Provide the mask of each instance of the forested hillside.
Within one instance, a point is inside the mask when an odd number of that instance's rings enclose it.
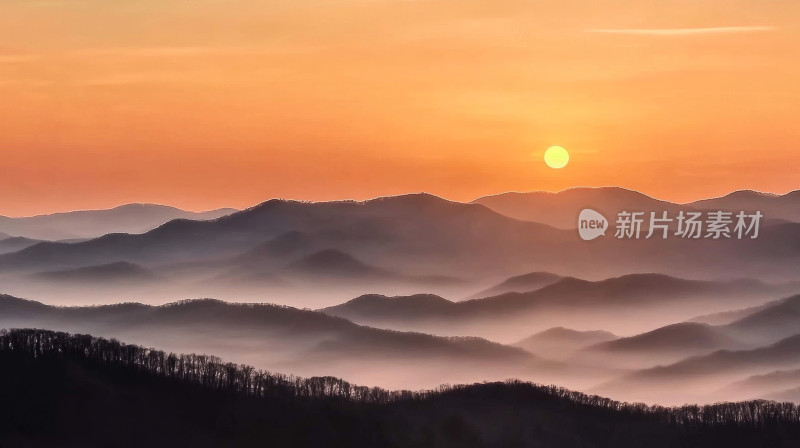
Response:
[[[400,392],[357,386],[336,378],[300,378],[264,372],[204,355],[177,355],[89,336],[38,330],[13,330],[0,335],[0,446],[120,447],[205,446],[380,447],[710,447],[792,447],[800,445],[800,410],[796,405],[762,401],[668,408],[623,403],[553,387],[517,382],[442,387],[435,391]]]

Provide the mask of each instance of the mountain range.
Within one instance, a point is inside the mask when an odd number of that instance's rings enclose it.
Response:
[[[4,239],[1,235],[0,238],[0,254],[16,252],[39,243],[43,241],[24,237],[10,237],[6,236]]]
[[[346,320],[311,311],[265,304],[235,304],[214,300],[191,300],[160,306],[152,306],[135,303],[87,307],[56,307],[8,296],[0,296],[0,328],[42,328],[81,333],[89,333],[131,341],[147,346],[158,344],[171,350],[189,353],[213,351],[225,355],[229,359],[267,369],[278,369],[308,376],[345,374],[363,383],[404,388],[432,387],[443,382],[468,382],[515,377],[536,378],[544,382],[560,377],[568,380],[572,374],[561,364],[541,359],[519,348],[499,344],[475,337],[449,338],[379,329],[356,325]]]
[[[57,292],[38,291],[18,276],[127,262],[152,270],[165,284],[161,295],[197,296],[198,290],[190,284],[216,285],[213,294],[236,297],[241,288],[249,288],[248,299],[268,284],[290,286],[298,292],[314,290],[313,282],[340,265],[347,271],[362,274],[341,276],[349,294],[355,291],[400,294],[457,292],[452,288],[458,285],[462,297],[476,298],[508,292],[523,293],[569,276],[598,280],[634,272],[659,272],[679,277],[708,279],[750,277],[771,281],[786,281],[796,278],[800,264],[800,223],[777,220],[764,222],[759,239],[659,239],[621,240],[610,236],[589,242],[579,240],[575,232],[545,224],[518,220],[493,211],[483,205],[452,202],[424,193],[368,200],[313,203],[274,200],[216,219],[203,221],[175,219],[142,234],[113,233],[81,242],[44,242],[0,255],[0,273],[15,294],[57,299]],[[641,194],[619,189],[576,189],[555,195],[570,199],[562,209],[576,211],[571,203],[601,200],[612,205],[630,196],[646,204],[655,201]],[[286,280],[288,264],[308,273],[303,281]],[[510,278],[505,284],[497,284],[497,278]],[[312,270],[304,261],[322,268]],[[521,271],[530,273],[514,279]]]
[[[750,376],[782,369],[800,368],[800,333],[767,346],[743,350],[719,350],[709,354],[691,357],[671,364],[649,368],[625,375],[595,388],[593,392],[608,394],[625,399],[634,397],[638,400],[668,404],[676,404],[675,396],[679,396],[680,400],[693,399],[702,399],[716,389],[713,385],[725,384]],[[677,387],[682,392],[678,395],[673,392]]]
[[[158,276],[151,271],[138,265],[126,262],[118,262],[102,265],[79,268],[59,271],[44,272],[32,275],[38,280],[60,283],[87,283],[91,284],[106,283],[117,284],[120,282],[144,282],[157,280]]]
[[[160,264],[240,254],[272,239],[287,235],[307,234],[306,241],[296,241],[297,245],[310,245],[316,240],[319,249],[337,249],[366,260],[389,254],[400,260],[425,257],[430,265],[472,251],[497,259],[505,253],[513,254],[509,246],[524,242],[530,246],[547,239],[555,241],[569,237],[556,230],[543,225],[512,220],[480,206],[450,202],[428,195],[409,195],[362,202],[307,203],[277,200],[269,201],[241,212],[210,221],[174,220],[146,233],[138,235],[114,234],[76,244],[43,243],[16,253],[0,256],[0,269],[40,269],[44,267],[75,267],[119,261]],[[486,265],[489,261],[465,260],[471,264]],[[426,265],[420,265],[417,270],[425,272]]]
[[[236,209],[226,208],[203,212],[191,212],[168,206],[152,204],[127,204],[110,209],[100,210],[84,210],[15,218],[0,216],[0,232],[10,235],[33,239],[54,241],[67,239],[94,238],[111,233],[143,233],[174,219],[208,220],[234,213]]]
[[[724,349],[737,349],[751,345],[736,339],[723,329],[705,324],[689,322],[668,325],[648,332],[632,336],[598,343],[582,349],[574,355],[585,362],[590,359],[598,363],[609,363],[630,368],[641,368],[645,366],[662,365],[679,361],[688,357]]]
[[[600,330],[579,331],[560,327],[555,327],[532,335],[511,345],[522,348],[534,354],[553,359],[565,359],[579,350],[602,343],[615,340],[617,336],[609,332]]]
[[[791,370],[780,370],[764,374],[750,376],[745,379],[734,382],[721,388],[712,394],[719,399],[735,400],[744,399],[774,399],[788,391],[797,389],[800,382],[800,369],[795,369]],[[794,398],[784,397],[786,401],[795,401],[797,397],[791,397]]]
[[[324,313],[345,318],[361,324],[412,331],[422,331],[440,334],[472,334],[510,342],[530,333],[532,329],[549,325],[578,325],[580,329],[615,328],[629,332],[640,332],[660,323],[666,324],[687,319],[702,309],[724,310],[734,308],[739,304],[763,303],[767,299],[783,295],[788,291],[780,287],[747,280],[717,282],[682,279],[658,274],[631,274],[594,282],[568,277],[536,290],[522,293],[511,292],[492,297],[455,302],[434,296],[408,296],[388,297],[377,295],[365,295],[339,305],[322,309]],[[624,313],[624,319],[620,319],[620,313]]]
[[[612,362],[617,365],[632,368],[670,364],[691,356],[706,355],[719,350],[738,350],[753,349],[778,342],[783,339],[800,333],[800,314],[798,310],[800,295],[795,295],[790,297],[769,302],[757,307],[753,307],[737,312],[738,318],[727,323],[714,325],[696,322],[683,322],[664,326],[639,334],[607,341],[584,347],[574,355],[584,361],[603,363]]]
[[[477,299],[504,294],[511,292],[529,292],[554,283],[562,279],[562,276],[548,272],[533,272],[525,274],[510,277],[500,283],[472,295],[470,298]]]
[[[524,193],[512,192],[482,197],[472,202],[484,205],[507,216],[523,220],[544,223],[555,227],[569,229],[576,228],[578,212],[586,207],[600,212],[610,219],[622,211],[668,212],[668,216],[675,217],[679,211],[709,211],[750,212],[761,211],[766,219],[800,222],[800,190],[781,195],[745,190],[736,191],[720,197],[700,200],[682,204],[656,199],[639,192],[618,187],[576,187],[555,193],[540,191]]]
[[[671,403],[670,390],[680,400],[705,401],[723,397],[725,385],[746,381],[753,397],[794,396],[796,387],[780,372],[800,369],[797,337],[800,320],[797,276],[800,272],[800,224],[795,213],[798,194],[770,195],[747,192],[686,204],[673,204],[620,188],[596,188],[482,198],[474,203],[460,203],[421,193],[362,201],[308,202],[271,200],[242,211],[217,211],[221,216],[190,215],[171,219],[177,209],[140,206],[101,211],[31,218],[28,228],[40,232],[49,221],[60,234],[0,238],[0,281],[5,292],[40,299],[49,305],[4,296],[0,301],[0,327],[35,327],[89,333],[182,352],[215,352],[239,362],[306,375],[336,375],[390,387],[432,387],[443,382],[467,382],[513,378],[550,382],[634,400]],[[611,217],[617,210],[636,209],[657,211],[758,210],[765,214],[758,239],[618,239],[611,236],[583,242],[573,227],[577,211],[592,207]],[[65,307],[57,305],[127,302],[119,305]],[[189,297],[220,297],[225,300],[173,301]],[[288,306],[232,303],[241,301],[280,303]],[[138,230],[117,226],[122,221],[143,226]]]

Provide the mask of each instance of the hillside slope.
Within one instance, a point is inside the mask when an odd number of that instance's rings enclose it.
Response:
[[[20,330],[0,334],[0,387],[0,446],[51,447],[171,447],[175,446],[210,447],[291,446],[296,448],[329,447],[459,448],[544,447],[689,447],[724,446],[733,448],[795,446],[800,442],[799,410],[795,405],[758,402],[669,409],[619,403],[558,388],[516,382],[447,387],[424,393],[396,392],[355,386],[336,378],[296,378],[256,371],[249,367],[227,364],[212,356],[176,355],[84,336],[37,330]]]

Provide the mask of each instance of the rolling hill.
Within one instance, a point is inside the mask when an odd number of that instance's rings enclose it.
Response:
[[[800,333],[767,346],[746,350],[721,350],[706,355],[691,357],[669,365],[655,367],[628,374],[593,389],[595,393],[609,394],[626,399],[634,399],[639,401],[675,404],[675,397],[680,396],[682,400],[688,397],[704,398],[708,393],[732,382],[754,375],[763,374],[782,369],[790,369],[800,367]],[[674,393],[674,389],[680,389],[680,395]]]
[[[386,270],[371,266],[342,251],[331,249],[325,249],[302,258],[287,265],[284,269],[292,275],[316,277],[325,277],[339,280],[353,278],[359,278],[372,280],[391,279],[397,276]]]
[[[639,352],[648,354],[661,351],[674,352],[715,349],[730,348],[741,345],[741,342],[737,341],[728,335],[722,330],[709,325],[694,323],[677,323],[638,335],[601,343],[588,348],[587,350],[622,353],[626,352],[631,353]]]
[[[580,241],[573,230],[562,230],[543,224],[512,219],[480,205],[451,202],[428,194],[413,194],[359,202],[351,201],[310,203],[275,200],[211,221],[174,220],[143,234],[110,234],[87,241],[72,243],[41,243],[13,253],[0,255],[0,273],[21,274],[78,268],[124,261],[151,268],[182,264],[188,270],[200,263],[224,260],[235,262],[218,266],[206,265],[199,270],[209,278],[246,265],[268,266],[276,260],[297,259],[324,250],[337,250],[363,262],[405,276],[472,279],[477,285],[486,279],[508,277],[511,272],[557,271],[583,278],[605,278],[632,272],[663,272],[674,276],[711,277],[757,276],[764,279],[785,280],[796,276],[800,259],[800,224],[787,222],[764,225],[760,237],[754,240],[662,239],[621,240],[611,237],[590,242]],[[623,191],[622,195],[638,197],[638,193]],[[573,194],[587,193],[577,189]]]
[[[503,294],[511,292],[526,292],[535,290],[554,283],[563,278],[562,276],[547,272],[534,272],[511,277],[500,283],[491,287],[474,294],[470,297],[475,299],[489,297]]]
[[[595,188],[577,187],[554,193],[542,191],[524,193],[512,192],[483,197],[473,201],[473,203],[482,204],[499,213],[521,220],[545,223],[558,228],[573,229],[577,227],[577,217],[581,209],[590,208],[613,220],[619,211],[667,211],[671,214],[681,208],[679,205],[653,198],[639,192],[618,187],[599,187]]]
[[[800,369],[784,370],[776,371],[765,374],[751,376],[745,379],[734,382],[720,389],[713,394],[714,397],[723,397],[727,400],[752,399],[772,399],[785,391],[797,388],[800,383]]]
[[[8,237],[4,238],[0,237],[0,254],[10,253],[18,251],[42,242],[42,240],[38,240],[22,237]]]
[[[541,356],[553,359],[565,359],[578,350],[600,343],[614,340],[618,337],[610,332],[597,330],[591,331],[578,331],[569,329],[562,327],[554,327],[526,338],[512,345],[522,348],[531,353]]]
[[[121,282],[149,282],[157,280],[158,276],[151,271],[138,265],[126,262],[116,262],[103,265],[95,266],[91,266],[68,270],[44,272],[32,275],[37,279],[52,282],[107,284],[111,284]]]
[[[800,295],[795,295],[761,308],[727,325],[726,329],[749,339],[763,343],[775,341],[796,334],[800,329]]]
[[[79,238],[94,238],[111,233],[142,233],[153,229],[169,221],[176,219],[209,220],[230,214],[237,210],[228,208],[202,212],[190,212],[167,206],[151,204],[128,204],[105,210],[86,210],[18,218],[0,217],[0,231],[13,235],[35,239],[52,241]]]
[[[483,197],[472,201],[486,206],[504,215],[518,219],[544,223],[560,228],[571,229],[576,227],[578,212],[586,207],[600,212],[610,219],[614,217],[621,211],[668,212],[671,217],[682,211],[713,211],[750,212],[761,211],[766,220],[800,222],[800,190],[781,195],[746,190],[736,191],[721,197],[701,200],[683,204],[679,204],[656,199],[639,192],[618,187],[577,187],[554,193],[541,191],[523,193],[512,192]]]
[[[310,235],[324,242],[317,249],[337,249],[359,258],[372,259],[380,256],[383,261],[407,267],[412,260],[418,272],[428,274],[431,267],[442,266],[443,259],[451,262],[463,254],[481,254],[481,257],[465,257],[448,272],[434,272],[440,274],[454,273],[465,267],[494,267],[502,261],[506,266],[519,260],[519,248],[534,246],[545,241],[554,242],[562,241],[572,236],[543,225],[512,220],[480,206],[450,202],[430,195],[419,194],[356,202],[307,203],[272,200],[241,212],[211,221],[174,220],[142,235],[113,234],[77,244],[43,243],[19,252],[0,256],[0,270],[41,270],[101,264],[122,260],[142,264],[154,263],[163,264],[239,255],[252,250],[266,241],[285,235]]]
[[[216,352],[239,362],[245,362],[261,368],[278,369],[311,376],[322,374],[344,374],[369,384],[378,383],[403,387],[430,387],[443,381],[478,381],[489,378],[499,379],[515,376],[549,378],[557,372],[564,376],[562,365],[537,358],[521,349],[502,345],[477,338],[446,338],[417,333],[405,333],[358,326],[346,320],[315,312],[273,305],[232,304],[214,300],[185,301],[161,306],[149,306],[135,303],[90,307],[55,307],[7,296],[0,296],[0,328],[35,327],[94,334],[125,339],[147,346],[157,345],[181,352]]]
[[[759,211],[771,219],[779,219],[796,222],[800,222],[800,190],[795,191],[782,195],[746,190],[739,190],[720,197],[692,202],[686,205],[700,209],[708,209],[728,211],[738,211],[742,210],[750,212]]]
[[[595,326],[609,323],[608,328],[627,326],[634,330],[667,324],[691,317],[699,309],[729,309],[737,304],[763,300],[776,292],[770,285],[737,281],[729,282],[716,282],[688,280],[656,274],[632,274],[594,282],[572,278],[565,278],[535,291],[523,293],[508,293],[493,297],[456,302],[438,300],[431,307],[404,307],[399,304],[411,299],[402,296],[388,299],[378,296],[367,296],[320,310],[325,313],[346,318],[358,323],[389,328],[447,334],[475,334],[511,342],[529,334],[532,327],[543,325],[568,325]],[[642,317],[639,324],[634,320],[634,316]],[[627,318],[620,319],[621,311]]]
[[[641,334],[599,343],[585,348],[575,355],[584,360],[590,357],[599,362],[638,367],[660,365],[676,362],[686,357],[709,353],[717,350],[749,348],[747,344],[734,338],[722,328],[709,325],[689,322],[674,324],[663,327]]]

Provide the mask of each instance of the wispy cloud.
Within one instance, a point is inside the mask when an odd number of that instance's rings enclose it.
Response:
[[[774,31],[778,28],[771,26],[727,26],[725,27],[680,28],[634,28],[612,29],[589,29],[584,31],[592,33],[616,34],[637,35],[668,36],[681,36],[711,34],[742,33],[763,32]]]
[[[6,55],[0,54],[0,63],[10,63],[27,62],[35,59],[35,56],[31,55]]]
[[[281,43],[276,45],[263,44],[256,46],[158,46],[136,47],[115,47],[82,49],[64,53],[65,56],[86,57],[182,57],[225,56],[264,56],[292,52],[308,51],[314,48],[300,45],[290,45]]]
[[[30,61],[36,58],[36,56],[32,54],[27,53],[14,48],[0,45],[0,63],[8,63],[25,62]]]
[[[105,87],[120,86],[140,84],[187,84],[191,83],[196,84],[224,83],[224,79],[181,72],[132,73],[119,73],[79,81],[75,81],[75,84],[94,87]]]
[[[186,46],[156,46],[152,47],[120,47],[78,50],[73,54],[81,56],[180,56],[190,56],[222,53],[241,52],[243,49],[236,47],[232,48],[222,47]]]

